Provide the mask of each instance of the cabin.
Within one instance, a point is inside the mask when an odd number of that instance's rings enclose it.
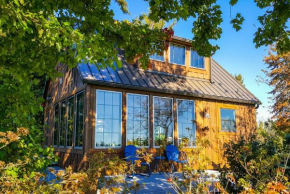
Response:
[[[182,144],[187,148],[196,148],[195,142],[199,137],[199,129],[209,128],[206,136],[210,141],[212,146],[204,151],[212,162],[207,169],[215,169],[223,160],[221,154],[223,143],[231,139],[249,135],[255,133],[256,127],[256,109],[261,103],[257,98],[212,58],[199,56],[192,46],[190,40],[174,36],[168,44],[168,48],[164,51],[164,55],[151,55],[148,69],[143,69],[137,64],[128,64],[121,53],[119,57],[122,61],[122,68],[99,68],[95,65],[85,63],[79,64],[76,68],[70,69],[65,65],[57,65],[58,71],[64,75],[56,79],[47,81],[44,94],[45,99],[44,108],[45,126],[44,133],[46,145],[54,147],[55,152],[59,157],[58,165],[62,168],[72,164],[76,169],[86,168],[91,155],[99,151],[107,152],[108,148],[113,149],[122,156],[125,145],[135,145],[139,147],[145,147],[149,153],[156,155],[162,143],[178,145]]]

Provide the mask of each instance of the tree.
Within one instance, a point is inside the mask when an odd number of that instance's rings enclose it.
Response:
[[[273,101],[272,109],[272,113],[274,114],[273,118],[276,119],[276,125],[280,128],[289,132],[290,130],[290,52],[283,54],[278,54],[276,48],[272,47],[268,55],[263,59],[268,66],[268,70],[264,70],[264,72],[268,78],[266,81],[269,85],[273,87],[272,91],[269,93],[273,95],[272,99]]]
[[[28,156],[32,160],[28,163],[32,169],[45,167],[47,163],[45,157],[35,158],[35,155],[50,155],[40,145],[42,133],[41,127],[35,116],[42,111],[41,104],[44,100],[35,94],[34,88],[39,84],[39,77],[55,78],[60,75],[54,68],[57,63],[67,64],[71,68],[83,60],[95,64],[112,65],[114,61],[121,65],[117,55],[119,48],[126,50],[125,57],[127,61],[135,61],[137,58],[144,68],[147,66],[150,54],[162,52],[166,45],[164,43],[173,33],[169,30],[160,30],[160,27],[152,27],[145,22],[146,18],[141,17],[132,21],[125,20],[121,21],[113,19],[114,13],[110,8],[111,0],[69,1],[49,0],[51,1],[35,0],[31,1],[25,0],[0,0],[0,118],[0,131],[16,131],[18,127],[29,128],[29,135],[18,141],[11,143],[0,152],[0,159],[7,162],[11,162]],[[149,2],[151,11],[148,18],[154,22],[186,19],[192,17],[196,19],[192,28],[193,36],[193,46],[200,55],[210,56],[218,49],[218,45],[211,45],[210,40],[216,40],[221,37],[222,30],[220,26],[222,19],[222,13],[216,0],[204,1],[170,0],[166,1],[160,0],[144,0]],[[267,1],[255,0],[259,8],[268,10],[259,19],[261,26],[255,35],[256,46],[267,45],[277,41],[277,48],[279,52],[290,51],[289,36],[286,24],[289,17],[289,0],[276,1],[272,0]],[[231,22],[235,30],[240,30],[244,19],[239,12]],[[114,0],[119,4],[122,11],[128,14],[128,7],[125,0]],[[230,6],[236,5],[237,0],[230,0]]]
[[[235,73],[234,78],[238,81],[243,85],[244,85],[244,80],[241,74],[237,74],[237,76]]]

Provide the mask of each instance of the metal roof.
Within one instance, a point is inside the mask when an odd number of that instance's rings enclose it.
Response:
[[[233,102],[237,102],[251,104],[262,104],[259,100],[241,84],[214,60],[212,60],[211,76],[211,80],[201,79],[190,77],[174,75],[166,73],[147,70],[140,69],[135,65],[131,65],[122,60],[123,64],[122,68],[116,68],[116,70],[108,67],[104,68],[97,68],[97,66],[90,64],[84,64],[84,63],[77,65],[84,83],[90,83],[100,85],[104,85],[122,88],[131,88],[140,90],[151,91],[174,94],[198,97],[210,99],[214,99]]]

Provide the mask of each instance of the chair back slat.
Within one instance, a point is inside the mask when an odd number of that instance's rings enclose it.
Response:
[[[124,151],[125,157],[127,162],[131,161],[136,158],[136,153],[137,147],[133,145],[130,145],[126,146]]]
[[[179,152],[177,148],[175,147],[177,146],[171,145],[167,145],[166,148],[166,156],[169,162],[170,161],[178,161],[179,157]]]

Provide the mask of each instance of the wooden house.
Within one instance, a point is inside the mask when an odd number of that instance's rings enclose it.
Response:
[[[89,156],[94,153],[112,148],[122,155],[125,146],[131,144],[147,148],[148,152],[156,154],[161,142],[166,142],[177,146],[181,143],[190,148],[194,148],[196,139],[199,138],[198,129],[208,128],[207,138],[211,141],[212,146],[204,151],[213,162],[209,167],[214,169],[222,160],[220,152],[224,141],[256,132],[256,109],[261,102],[213,59],[200,57],[191,46],[191,41],[180,37],[173,37],[163,56],[155,55],[151,57],[149,69],[145,70],[138,67],[138,63],[134,65],[127,64],[120,53],[123,64],[122,68],[98,68],[94,65],[81,63],[75,68],[69,70],[66,65],[57,65],[58,70],[64,74],[55,80],[49,80],[46,84],[45,95],[45,120],[47,124],[45,129],[46,145],[55,147],[55,152],[60,158],[58,165],[62,167],[72,165],[78,168],[86,167]]]

